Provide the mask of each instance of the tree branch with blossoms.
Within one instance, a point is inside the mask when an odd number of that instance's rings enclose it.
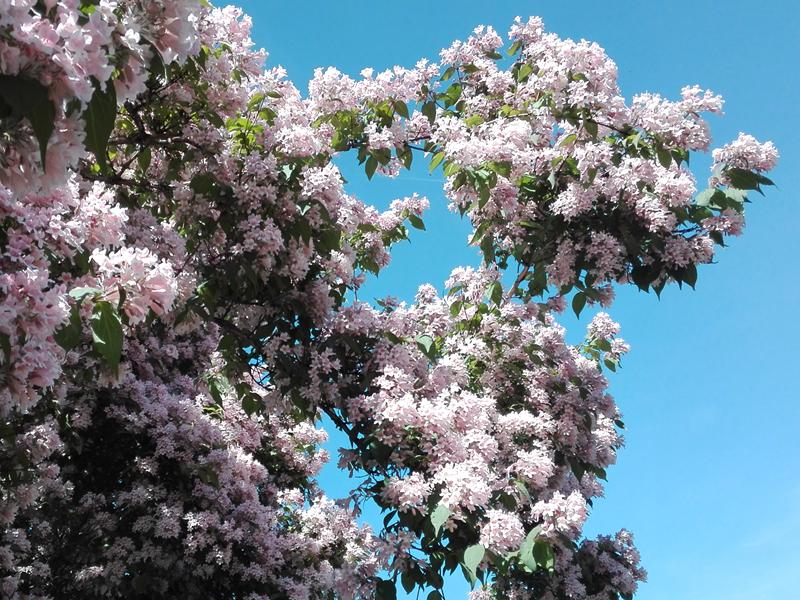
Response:
[[[670,281],[695,286],[699,265],[711,262],[715,247],[741,232],[747,194],[766,188],[778,151],[746,134],[714,151],[710,187],[698,195],[688,156],[710,148],[703,112],[720,112],[722,98],[696,87],[684,88],[678,102],[643,93],[626,104],[617,86],[615,65],[596,44],[560,39],[535,18],[512,24],[505,58],[501,36],[484,26],[442,51],[440,60],[353,79],[334,69],[316,71],[304,98],[279,68],[264,69],[266,52],[252,48],[249,19],[236,8],[217,9],[201,1],[14,3],[0,14],[0,379],[0,587],[8,597],[395,598],[397,586],[441,600],[445,576],[460,571],[475,587],[472,598],[630,598],[645,576],[629,532],[584,540],[582,526],[622,443],[623,421],[605,380],[629,348],[605,312],[593,318],[583,345],[568,346],[555,312],[612,302],[614,283],[660,292]],[[334,158],[351,152],[370,178],[411,168],[415,150],[445,174],[444,192],[454,211],[469,218],[484,261],[479,269],[455,268],[443,296],[425,284],[409,306],[388,299],[373,306],[356,301],[361,284],[388,264],[392,246],[423,225],[428,200],[412,193],[381,212],[348,193]],[[327,458],[323,415],[352,442],[341,458],[358,483],[343,503],[328,499],[315,480]],[[359,525],[356,513],[369,500],[384,511],[383,527]],[[508,290],[501,281],[508,268],[519,269]]]

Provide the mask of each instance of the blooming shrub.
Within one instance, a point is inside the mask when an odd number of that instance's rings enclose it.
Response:
[[[708,150],[711,140],[701,112],[720,112],[722,99],[697,87],[685,87],[678,102],[647,93],[626,104],[617,87],[615,65],[596,44],[559,39],[534,18],[513,23],[506,59],[499,34],[487,27],[442,51],[440,60],[353,79],[333,69],[316,71],[306,98],[251,44],[248,19],[236,8],[216,9],[198,0],[0,1],[0,575],[2,595],[14,598],[394,598],[396,582],[440,600],[444,574],[459,569],[477,587],[472,598],[630,598],[645,576],[629,532],[583,540],[582,526],[622,442],[622,422],[602,370],[615,370],[628,348],[608,314],[596,315],[581,346],[568,346],[554,312],[612,303],[614,282],[660,291],[670,282],[695,284],[698,264],[711,262],[715,246],[741,232],[747,192],[768,186],[778,151],[746,135],[715,151],[710,187],[697,195],[688,153]],[[347,193],[333,158],[352,152],[368,174],[394,176],[421,154],[444,171],[450,207],[470,218],[484,261],[479,270],[455,269],[444,296],[424,285],[410,307],[387,300],[374,307],[352,300],[363,280],[389,263],[391,244],[408,237],[408,226],[421,228],[428,200],[412,193],[382,213]],[[327,499],[314,478],[325,461],[323,415],[349,436],[339,464],[360,477],[344,503]],[[375,501],[386,513],[378,531],[356,522],[365,501]],[[500,280],[509,268],[518,272],[511,287]]]

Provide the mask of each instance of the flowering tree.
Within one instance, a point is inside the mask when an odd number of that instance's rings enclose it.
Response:
[[[628,347],[605,312],[592,319],[584,344],[569,347],[553,313],[613,302],[613,283],[659,292],[669,283],[695,285],[698,264],[711,262],[715,247],[741,232],[746,195],[767,185],[778,152],[746,135],[715,151],[710,187],[699,193],[687,164],[691,151],[708,151],[710,134],[700,113],[721,111],[722,98],[696,87],[685,88],[678,102],[644,93],[627,104],[616,87],[616,67],[599,46],[546,34],[538,18],[513,23],[505,55],[501,38],[488,27],[442,51],[441,61],[352,79],[333,69],[316,71],[305,99],[277,67],[264,71],[265,52],[252,49],[248,21],[237,8],[216,9],[194,0],[0,0],[0,590],[11,598],[395,598],[397,584],[442,599],[443,576],[458,569],[476,586],[471,598],[630,598],[645,575],[629,532],[583,540],[581,527],[619,448],[623,424],[602,370],[615,370]],[[349,153],[369,175],[393,176],[422,157],[444,171],[451,208],[470,218],[483,266],[453,271],[444,296],[423,285],[411,307],[386,301],[374,307],[352,300],[367,275],[387,265],[392,244],[407,237],[407,226],[422,228],[427,199],[411,194],[381,213],[347,193],[333,158]],[[327,500],[314,478],[326,457],[322,416],[349,436],[339,464],[359,477],[345,502]],[[369,500],[385,510],[383,529],[375,531],[355,521],[360,506]]]

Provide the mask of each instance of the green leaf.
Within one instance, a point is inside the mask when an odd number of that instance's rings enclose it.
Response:
[[[486,297],[493,302],[498,305],[502,302],[503,290],[501,283],[496,281],[490,284],[486,291]]]
[[[462,88],[461,84],[457,83],[452,83],[444,93],[439,96],[444,100],[445,106],[450,106],[456,104],[461,96],[462,92]]]
[[[531,500],[531,496],[526,484],[520,479],[515,480],[515,485],[519,491],[522,496],[529,501]]]
[[[685,282],[693,288],[695,287],[697,280],[698,275],[697,268],[695,264],[690,264],[686,267],[685,267],[683,276]]]
[[[6,364],[10,364],[11,358],[11,346],[10,337],[7,333],[0,332],[0,347],[3,351],[4,363]]]
[[[102,293],[102,290],[97,288],[91,287],[78,287],[71,289],[68,295],[73,298],[80,301],[88,295],[98,295]]]
[[[242,408],[248,416],[252,416],[253,414],[260,413],[264,407],[262,402],[260,398],[255,394],[247,394],[242,398],[241,402]]]
[[[435,591],[430,592],[427,597],[427,600],[443,600],[441,593],[439,591],[433,590]]]
[[[396,113],[402,116],[402,117],[409,118],[409,113],[408,108],[405,102],[398,100],[393,103],[393,105]]]
[[[421,335],[416,338],[416,342],[418,347],[427,357],[431,359],[435,358],[435,344],[433,338],[427,335]]]
[[[374,156],[370,156],[366,162],[365,171],[368,179],[372,179],[373,176],[378,166],[378,161]]]
[[[450,177],[460,171],[460,167],[457,163],[448,161],[445,164],[443,168],[443,172],[446,177]]]
[[[47,89],[42,84],[35,80],[20,76],[0,75],[0,113],[2,113],[2,106],[6,105],[10,110],[12,117],[25,117],[29,122],[39,145],[40,157],[43,169],[46,170],[46,155],[47,145],[54,129],[55,113],[55,106],[49,98]]]
[[[408,217],[410,224],[417,229],[422,230],[426,229],[425,225],[423,221],[419,216],[412,214],[411,213]]]
[[[529,78],[533,71],[533,68],[528,64],[522,64],[517,74],[517,78],[518,82],[523,82]]]
[[[211,192],[216,182],[215,178],[211,173],[205,172],[196,175],[191,179],[190,184],[191,189],[196,193],[201,194],[207,194]]]
[[[712,198],[719,190],[713,187],[712,188],[708,188],[697,194],[695,202],[698,206],[708,206],[710,203]]]
[[[770,179],[760,174],[756,174],[759,183],[764,185],[775,186],[775,183]]]
[[[479,246],[487,263],[493,262],[495,257],[494,242],[492,235],[484,235],[484,237],[482,238]]]
[[[407,594],[411,594],[414,589],[416,585],[415,571],[404,571],[401,576],[401,583],[403,587]]]
[[[541,540],[537,540],[534,545],[533,552],[537,564],[541,567],[549,571],[554,570],[555,560],[553,550],[550,544]]]
[[[94,307],[90,322],[93,338],[93,348],[104,360],[107,366],[116,371],[120,362],[123,338],[123,333],[121,321],[112,304],[107,301],[97,301]]]
[[[436,115],[436,105],[434,101],[429,101],[424,103],[421,110],[422,114],[427,117],[431,124],[435,121]]]
[[[82,328],[80,318],[79,307],[75,304],[71,309],[68,323],[54,333],[54,339],[64,350],[68,351],[74,348],[80,343],[82,334]]]
[[[392,510],[384,517],[383,521],[384,527],[388,527],[389,523],[397,516],[397,510]]]
[[[656,150],[657,157],[659,162],[664,168],[668,168],[671,164],[672,158],[670,151],[661,147],[657,147]]]
[[[738,204],[742,204],[747,201],[747,191],[735,188],[728,188],[724,190],[725,196]]]
[[[397,594],[395,585],[392,581],[380,579],[376,584],[375,595],[376,600],[396,600]]]
[[[433,511],[430,516],[430,520],[434,530],[434,534],[438,537],[442,527],[452,513],[447,506],[439,504]]]
[[[521,47],[522,45],[522,41],[520,40],[516,40],[510,47],[507,51],[507,55],[511,56],[517,53]]]
[[[339,250],[341,246],[342,230],[335,228],[329,228],[319,232],[317,246],[319,250],[325,253],[329,253],[334,250]]]
[[[562,138],[559,142],[556,147],[562,147],[570,144],[576,141],[577,140],[577,136],[574,132]]]
[[[152,157],[150,148],[145,148],[137,155],[137,162],[140,169],[143,173],[147,171],[151,163],[151,159]]]
[[[524,567],[531,572],[535,572],[537,568],[536,560],[533,553],[537,537],[542,528],[541,526],[536,526],[527,534],[519,549],[519,560]]]
[[[413,157],[413,153],[408,145],[404,144],[396,149],[396,153],[398,160],[400,160],[406,169],[410,169],[412,163]]]
[[[585,306],[587,301],[587,297],[584,292],[576,293],[572,300],[572,308],[578,318],[581,312]]]
[[[441,151],[434,155],[430,163],[429,168],[429,172],[433,172],[435,170],[445,157],[445,151]]]
[[[469,117],[463,122],[468,126],[471,127],[479,125],[485,122],[484,116],[479,115],[473,115]]]
[[[450,310],[449,310],[451,317],[455,317],[459,315],[463,307],[463,301],[456,301],[450,306]]]
[[[99,165],[104,168],[107,163],[107,144],[114,127],[116,119],[117,103],[115,88],[111,81],[107,82],[105,91],[101,91],[99,83],[95,82],[95,91],[83,116],[86,126],[85,146],[94,153]]]
[[[759,176],[755,173],[746,169],[736,168],[726,168],[724,172],[730,182],[731,186],[743,190],[759,190]]]
[[[39,145],[40,154],[43,170],[46,170],[46,152],[48,142],[54,129],[55,111],[52,101],[47,100],[30,109],[27,115]]]
[[[584,122],[584,128],[586,132],[594,138],[596,138],[598,134],[598,127],[597,123],[591,120],[586,119]]]
[[[477,580],[477,567],[483,559],[485,554],[485,548],[480,544],[476,544],[467,548],[464,552],[462,564],[469,577],[470,582],[473,583]]]

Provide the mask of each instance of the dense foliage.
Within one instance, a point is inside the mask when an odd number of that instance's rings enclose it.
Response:
[[[471,599],[629,599],[645,576],[629,532],[583,540],[582,525],[622,442],[622,421],[602,370],[615,370],[628,347],[605,312],[592,319],[584,345],[568,346],[553,313],[590,304],[611,305],[615,282],[659,292],[669,283],[695,285],[698,264],[711,262],[715,247],[742,230],[746,195],[767,185],[778,152],[746,135],[715,151],[710,187],[699,193],[687,165],[691,151],[707,151],[711,140],[701,112],[720,112],[722,98],[696,87],[685,87],[678,102],[645,93],[626,103],[617,86],[615,65],[596,44],[559,39],[534,18],[512,24],[508,49],[489,27],[442,51],[440,60],[353,79],[333,69],[317,71],[304,98],[278,68],[264,69],[265,53],[252,47],[249,21],[237,8],[216,9],[195,0],[0,0],[0,591],[9,598],[223,598],[232,599],[395,598],[397,584],[440,600],[444,575],[458,569],[476,586]],[[375,307],[353,300],[364,278],[388,264],[390,247],[422,223],[427,200],[412,193],[382,213],[347,193],[333,158],[350,153],[369,175],[394,176],[416,158],[444,171],[451,208],[470,218],[484,261],[480,269],[455,269],[443,297],[426,284],[409,307],[388,300]],[[345,502],[328,500],[314,479],[325,460],[323,417],[350,437],[339,464],[358,477]],[[380,532],[356,522],[360,505],[375,500],[386,515]],[[515,270],[512,286],[501,283],[506,270]]]

